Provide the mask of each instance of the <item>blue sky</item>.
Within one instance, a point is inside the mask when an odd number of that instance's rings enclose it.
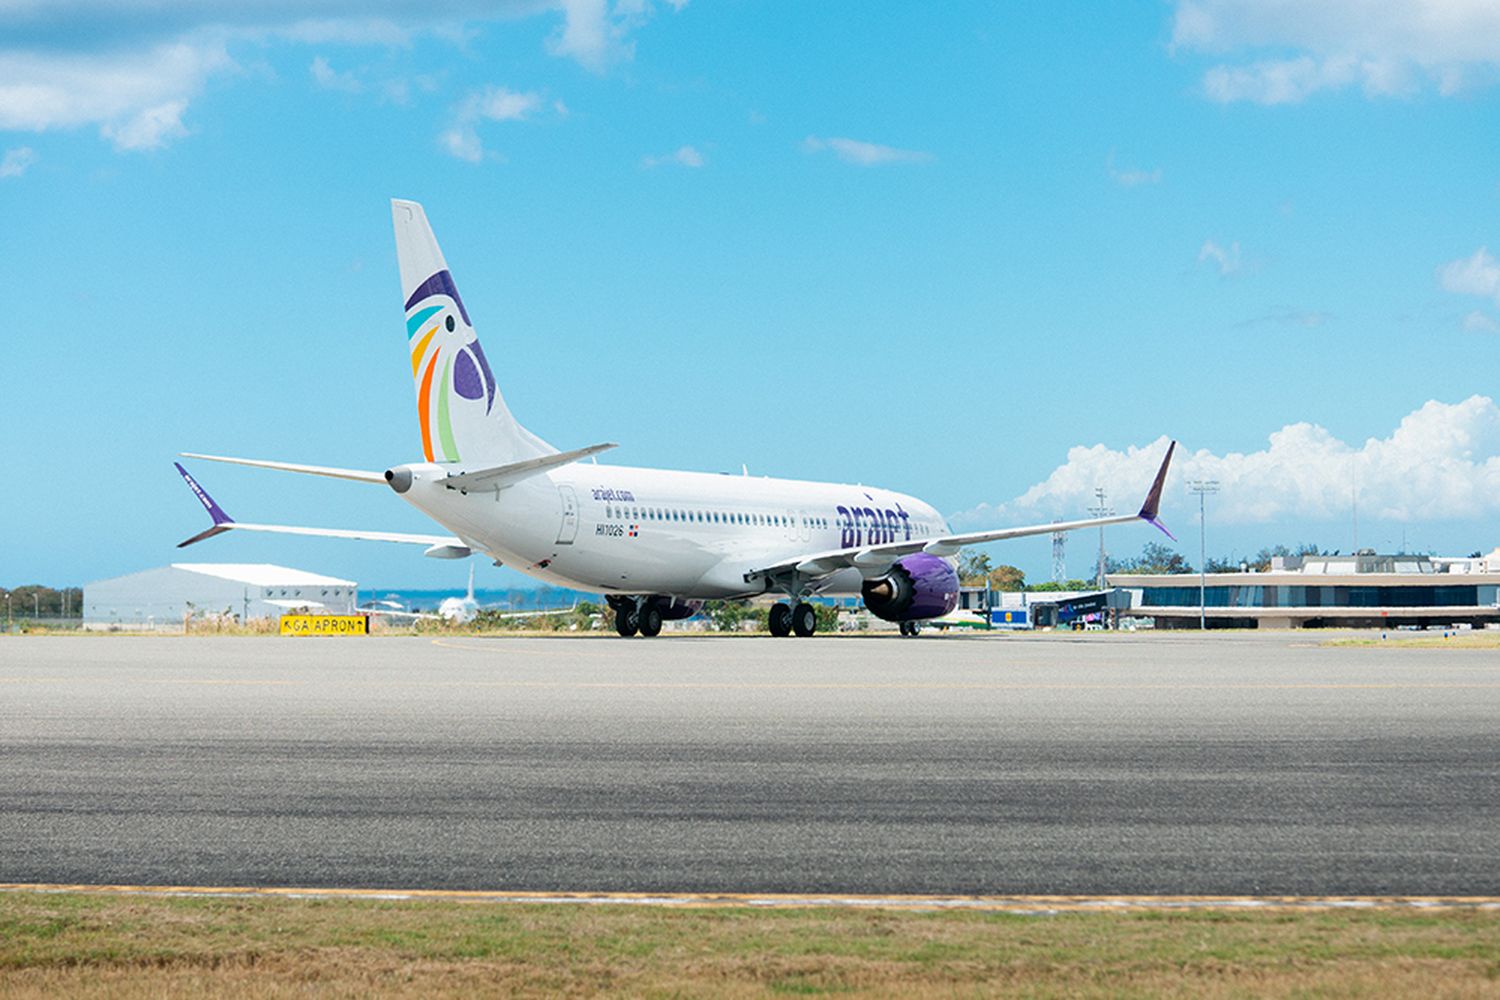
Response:
[[[1349,548],[1357,496],[1361,544],[1460,553],[1500,546],[1500,409],[1494,403],[1500,316],[1500,10],[1476,0],[1365,0],[904,5],[861,12],[830,4],[325,0],[316,3],[0,0],[0,273],[10,294],[0,407],[12,432],[0,531],[0,583],[78,583],[180,559],[174,543],[203,527],[202,513],[169,464],[179,449],[381,469],[420,453],[387,202],[394,195],[424,202],[513,412],[559,448],[616,439],[620,463],[877,483],[924,496],[963,528],[1077,516],[1102,484],[1123,510],[1137,503],[1168,435],[1184,445],[1165,515],[1196,562],[1196,510],[1183,485],[1193,475],[1224,483],[1210,510],[1210,551],[1242,554],[1277,541]],[[385,490],[198,463],[189,465],[232,515],[247,520],[422,531],[429,523]],[[229,536],[188,553],[194,559],[280,562],[384,586],[460,586],[465,570],[387,545]],[[1045,579],[1051,550],[1045,539],[993,547],[993,555]],[[1086,573],[1093,539],[1070,543],[1069,571]],[[1149,535],[1119,530],[1110,548],[1136,552]],[[483,566],[480,586],[511,585],[516,577]]]

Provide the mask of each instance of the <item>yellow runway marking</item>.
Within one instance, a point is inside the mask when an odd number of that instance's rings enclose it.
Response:
[[[1023,912],[1080,912],[1191,909],[1388,909],[1392,908],[1500,910],[1500,896],[1390,896],[1036,895],[953,895],[782,893],[646,893],[377,889],[294,887],[101,885],[36,883],[0,883],[0,891],[12,892],[105,894],[109,895],[322,898],[380,901],[449,901],[487,903],[564,903],[594,905],[637,905],[671,907],[859,907],[889,909],[944,909]]]

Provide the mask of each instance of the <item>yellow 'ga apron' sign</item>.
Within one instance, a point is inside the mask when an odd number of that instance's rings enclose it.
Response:
[[[280,634],[295,636],[353,635],[369,635],[368,616],[362,615],[294,615],[283,615],[280,619]]]

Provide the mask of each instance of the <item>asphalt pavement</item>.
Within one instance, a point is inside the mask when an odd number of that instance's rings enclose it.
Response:
[[[686,892],[1434,895],[1500,895],[1500,651],[1321,646],[1319,633],[820,638],[152,638],[109,636],[0,638],[0,882]]]

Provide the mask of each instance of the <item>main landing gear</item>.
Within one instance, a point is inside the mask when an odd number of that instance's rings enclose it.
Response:
[[[661,632],[663,619],[661,610],[655,600],[647,600],[640,602],[630,598],[610,599],[615,613],[615,626],[619,635],[626,638],[638,634],[645,637],[655,637]]]
[[[899,625],[900,634],[907,637],[916,637],[920,631],[920,623],[916,621],[900,622]]]
[[[771,607],[768,620],[769,630],[773,636],[782,637],[792,634],[803,637],[811,636],[815,633],[817,624],[816,610],[806,602],[800,602],[793,608],[779,601]]]

